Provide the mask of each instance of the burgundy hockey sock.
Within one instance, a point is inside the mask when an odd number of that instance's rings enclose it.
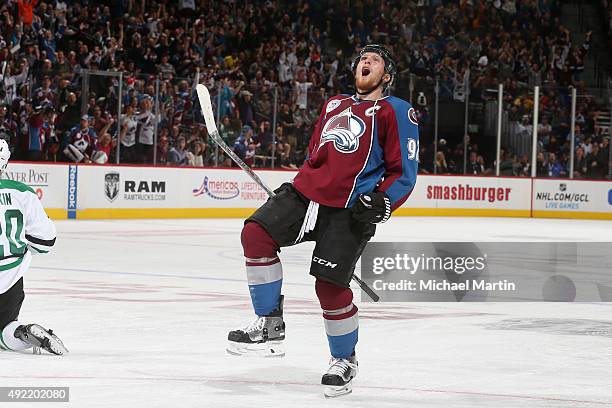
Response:
[[[358,319],[357,308],[352,302],[353,298],[353,294],[350,288],[345,288],[326,281],[317,279],[315,289],[323,312],[323,316],[331,354],[335,358],[349,358],[354,352],[358,339]]]
[[[243,228],[241,238],[246,264],[247,278],[251,297],[255,313],[259,316],[269,315],[273,311],[278,308],[279,304],[282,284],[282,266],[277,255],[279,247],[265,229],[255,222],[247,222]]]

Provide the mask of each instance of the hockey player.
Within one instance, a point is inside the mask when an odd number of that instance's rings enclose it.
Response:
[[[53,223],[47,216],[35,192],[24,184],[16,181],[0,179],[0,270],[0,350],[20,351],[34,347],[34,352],[39,353],[41,348],[50,353],[60,355],[68,352],[61,341],[51,330],[47,330],[37,324],[23,324],[17,320],[24,297],[23,282],[23,275],[28,268],[33,254],[47,253],[55,243],[56,231]],[[0,175],[6,168],[10,155],[9,147],[5,140],[0,140]]]
[[[388,94],[396,73],[395,64],[388,50],[380,45],[367,45],[353,62],[352,67],[357,91],[355,95],[337,95],[326,101],[311,138],[306,161],[292,183],[285,183],[278,188],[275,195],[246,220],[241,236],[251,299],[257,318],[244,329],[231,331],[228,336],[228,353],[239,355],[284,355],[282,344],[285,337],[285,324],[283,320],[282,267],[277,254],[279,248],[307,241],[316,241],[309,273],[316,278],[315,288],[322,310],[331,356],[329,370],[321,377],[325,396],[331,397],[351,393],[352,381],[358,370],[355,348],[358,338],[358,316],[349,284],[357,261],[366,244],[375,233],[375,224],[387,221],[393,211],[407,199],[416,182],[419,140],[416,115],[410,104]]]

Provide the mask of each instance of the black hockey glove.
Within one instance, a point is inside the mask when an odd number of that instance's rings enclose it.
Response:
[[[381,223],[385,222],[390,218],[391,212],[391,202],[388,196],[383,192],[374,192],[366,194],[361,194],[355,203],[351,208],[353,218],[358,221],[366,223]]]
[[[277,188],[274,191],[275,194],[279,194],[285,191],[291,191],[292,189],[292,183],[290,182],[286,182],[282,184]]]

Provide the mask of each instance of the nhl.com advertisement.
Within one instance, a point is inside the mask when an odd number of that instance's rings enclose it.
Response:
[[[561,182],[557,192],[536,192],[535,196],[535,200],[540,201],[544,203],[545,208],[550,209],[570,209],[579,210],[581,206],[587,205],[590,201],[589,193],[585,192],[579,192],[568,190],[568,186],[566,182]]]
[[[535,179],[533,187],[533,209],[537,211],[585,212],[608,213],[612,211],[612,192],[611,183],[606,181],[600,181],[586,182],[578,180],[553,180]]]

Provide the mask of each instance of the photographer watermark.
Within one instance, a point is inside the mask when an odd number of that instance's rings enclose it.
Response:
[[[469,242],[449,243],[386,243],[374,242],[368,244],[361,258],[361,278],[377,292],[382,301],[600,301],[612,301],[612,273],[609,267],[612,263],[612,243],[548,243],[544,242],[514,243],[473,243]]]
[[[381,274],[387,270],[403,270],[413,274],[420,270],[443,270],[452,271],[458,274],[462,274],[467,270],[477,269],[483,271],[486,266],[486,255],[475,257],[426,256],[422,254],[418,256],[411,256],[406,253],[401,254],[395,254],[395,257],[378,257],[373,259],[372,270],[373,274]]]

